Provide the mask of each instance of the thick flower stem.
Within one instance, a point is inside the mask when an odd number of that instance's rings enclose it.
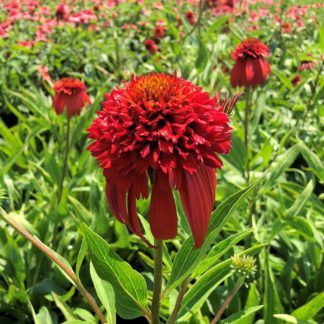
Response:
[[[70,119],[68,116],[67,121],[66,140],[65,146],[64,159],[63,163],[62,174],[58,190],[58,204],[59,204],[62,197],[63,186],[65,177],[66,175],[68,160],[69,151],[70,141]]]
[[[108,323],[96,302],[89,292],[84,287],[79,279],[71,268],[66,264],[49,248],[44,244],[36,237],[32,235],[27,231],[11,217],[0,207],[0,214],[3,219],[16,230],[28,240],[37,248],[41,251],[57,265],[71,280],[75,285],[80,292],[85,298],[91,307],[102,323]]]
[[[216,324],[220,319],[223,313],[230,303],[237,292],[244,282],[245,278],[245,276],[241,276],[237,281],[234,286],[233,288],[228,295],[221,306],[214,318],[210,323],[211,324]]]
[[[161,240],[156,239],[155,242],[154,268],[154,288],[153,292],[152,309],[152,324],[159,324],[160,322],[160,302],[162,283],[162,267],[163,245],[163,241]]]
[[[167,324],[171,324],[175,323],[179,311],[181,306],[181,303],[186,292],[189,281],[189,279],[185,279],[181,284],[179,288],[179,291],[175,305],[175,306],[169,319],[168,320]]]
[[[245,143],[247,157],[246,158],[246,167],[245,174],[246,184],[249,185],[250,179],[249,160],[249,136],[248,132],[249,126],[249,122],[251,109],[252,95],[252,90],[249,86],[248,88],[247,86],[245,94],[246,98],[245,112],[244,121],[244,145]]]

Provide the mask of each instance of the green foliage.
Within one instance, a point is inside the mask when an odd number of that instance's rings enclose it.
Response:
[[[112,250],[107,242],[85,225],[83,225],[82,228],[88,247],[91,259],[97,272],[100,277],[108,282],[113,286],[116,297],[116,307],[119,314],[124,318],[132,319],[144,314],[145,315],[147,302],[147,289],[145,281],[142,275],[136,271],[132,269],[128,263],[124,261]]]

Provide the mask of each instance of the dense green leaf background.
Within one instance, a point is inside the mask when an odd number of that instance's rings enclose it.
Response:
[[[178,75],[197,84],[212,95],[220,91],[223,96],[232,96],[237,90],[230,88],[229,72],[233,64],[230,54],[234,47],[246,37],[257,37],[267,44],[271,53],[269,60],[273,72],[266,83],[253,91],[251,116],[249,125],[250,149],[246,150],[242,123],[245,107],[244,93],[231,116],[233,148],[230,154],[223,157],[224,167],[217,171],[217,193],[207,238],[200,250],[195,250],[179,197],[175,194],[180,224],[177,239],[164,243],[163,266],[162,320],[166,321],[173,308],[180,285],[184,282],[187,288],[177,319],[177,323],[209,323],[237,281],[237,275],[231,265],[231,257],[235,254],[255,256],[257,271],[240,289],[223,315],[221,323],[259,324],[294,323],[307,324],[324,323],[324,268],[323,143],[324,91],[323,58],[324,46],[323,7],[308,8],[300,18],[305,26],[298,27],[289,10],[293,6],[309,4],[316,1],[284,1],[268,5],[262,1],[251,4],[248,11],[237,16],[230,14],[214,15],[209,9],[203,13],[200,26],[193,31],[184,14],[190,9],[198,18],[198,7],[187,1],[147,1],[141,3],[130,1],[95,9],[93,1],[76,1],[70,8],[73,13],[87,8],[94,11],[98,18],[76,27],[68,23],[56,23],[54,16],[57,1],[41,1],[41,6],[47,6],[51,14],[38,20],[19,18],[8,30],[3,27],[9,16],[4,1],[0,1],[0,184],[6,196],[0,195],[2,208],[22,226],[69,262],[84,285],[95,298],[110,324],[126,319],[144,322],[151,302],[153,282],[153,250],[116,220],[107,207],[104,178],[101,171],[87,149],[86,129],[100,109],[104,94],[133,75],[156,71],[170,73],[176,70]],[[65,276],[39,251],[0,218],[0,323],[98,323],[97,319],[83,297]],[[53,81],[65,76],[78,77],[86,83],[92,104],[71,121],[71,145],[67,175],[61,201],[57,205],[57,190],[62,174],[66,115],[57,116],[53,109],[51,84],[43,80],[37,69],[46,66]],[[157,41],[158,51],[152,56],[145,48],[143,40],[154,37],[154,28],[158,20],[163,20],[166,27],[165,37]],[[46,41],[40,41],[30,48],[17,44],[24,40],[35,40],[38,25],[46,25],[46,18],[54,22]],[[148,221],[149,200],[140,200],[137,206],[146,235],[152,242]],[[275,13],[292,25],[291,33],[284,33],[274,18]],[[315,62],[314,69],[299,71],[300,64],[309,54]],[[292,82],[297,73],[302,79],[296,86]],[[250,184],[246,180],[247,164],[250,171]],[[259,16],[265,6],[269,14]],[[27,11],[26,1],[22,2],[22,11]],[[2,28],[9,37],[1,37]]]

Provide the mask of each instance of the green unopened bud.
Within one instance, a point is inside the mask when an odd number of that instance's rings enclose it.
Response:
[[[243,255],[244,256],[237,255],[235,255],[231,257],[232,262],[232,266],[236,272],[243,275],[247,277],[249,277],[249,275],[253,276],[253,275],[256,270],[256,264],[255,266],[256,259],[252,258],[254,257]]]

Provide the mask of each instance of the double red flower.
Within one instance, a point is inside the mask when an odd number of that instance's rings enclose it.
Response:
[[[177,214],[172,189],[178,190],[197,248],[201,245],[207,232],[208,224],[215,198],[216,181],[215,168],[221,168],[222,162],[216,153],[227,154],[231,148],[231,128],[226,110],[235,104],[236,99],[222,101],[217,97],[212,98],[199,87],[174,75],[155,73],[131,78],[130,82],[124,82],[124,88],[117,88],[106,94],[102,109],[88,130],[89,137],[95,141],[88,148],[102,167],[106,182],[107,200],[112,212],[117,219],[128,226],[130,230],[144,239],[136,209],[136,199],[149,197],[148,179],[152,185],[149,219],[152,233],[156,239],[173,239],[177,233]]]
[[[262,84],[266,81],[267,75],[271,75],[271,69],[268,61],[264,58],[270,55],[268,47],[257,39],[253,38],[251,39],[247,39],[242,42],[234,49],[232,53],[232,57],[235,63],[231,71],[231,85],[234,87],[240,86],[249,87],[255,87],[258,85]]]
[[[71,78],[64,78],[54,83],[53,87],[55,94],[53,98],[53,106],[57,114],[62,114],[65,108],[67,109],[67,113],[69,118],[75,115],[79,115],[83,107],[87,104],[91,103],[90,99],[86,92],[86,88],[85,84],[81,81],[77,79]]]

